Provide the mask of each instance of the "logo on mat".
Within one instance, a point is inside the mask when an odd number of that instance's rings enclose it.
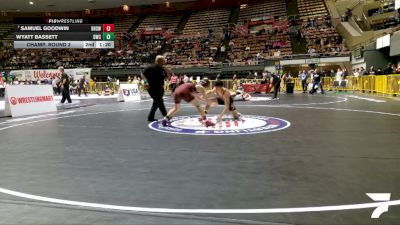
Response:
[[[163,132],[178,134],[199,135],[230,135],[253,134],[263,133],[277,131],[290,127],[290,122],[279,118],[250,115],[243,115],[240,120],[235,120],[231,117],[227,117],[221,122],[212,127],[207,127],[199,121],[199,115],[194,116],[187,116],[175,117],[171,120],[169,125],[164,127],[160,122],[153,122],[148,125],[151,129]],[[208,120],[215,122],[217,117],[218,116],[208,116]]]
[[[17,105],[18,103],[17,98],[13,97],[10,98],[10,103],[13,105]]]

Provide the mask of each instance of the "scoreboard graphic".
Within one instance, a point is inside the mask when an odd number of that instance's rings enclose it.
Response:
[[[28,49],[65,48],[88,49],[92,48],[103,49],[113,49],[115,37],[113,19],[111,18],[86,18],[80,19],[72,18],[16,18],[14,22],[14,48],[19,49],[23,48]]]

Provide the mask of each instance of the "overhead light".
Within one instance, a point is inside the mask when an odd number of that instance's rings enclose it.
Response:
[[[166,7],[169,8],[170,6],[170,1],[166,1]]]
[[[30,6],[31,5],[34,5],[34,2],[33,1],[29,1]]]
[[[124,9],[122,10],[126,12],[129,11],[129,6],[127,5],[123,5],[122,9]]]

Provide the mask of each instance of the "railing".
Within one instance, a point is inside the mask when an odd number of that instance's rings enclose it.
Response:
[[[389,75],[367,76],[359,76],[358,78],[353,76],[348,76],[346,79],[346,86],[335,86],[335,78],[331,77],[323,77],[322,80],[323,87],[325,90],[336,91],[357,91],[369,93],[373,93],[387,95],[400,95],[400,75]],[[95,83],[91,83],[88,88],[91,93],[100,93],[104,90],[107,84],[115,93],[118,89],[118,85],[114,83],[100,82]],[[296,91],[302,91],[302,86],[300,78],[292,78],[290,82],[294,83],[294,87]],[[224,86],[229,89],[234,89],[234,87],[238,87],[238,80],[235,84],[232,80],[224,79]],[[264,81],[260,79],[242,79],[239,83],[254,84],[258,84]],[[165,91],[170,91],[168,82],[166,82],[165,87]],[[141,91],[145,91],[143,84],[139,84],[139,88]],[[210,88],[214,86],[215,80],[210,80]],[[281,85],[284,91],[285,86],[282,81]],[[308,83],[313,82],[309,78]]]
[[[322,53],[304,54],[282,55],[278,57],[265,57],[264,59],[256,60],[249,60],[246,62],[234,62],[230,63],[214,62],[206,64],[200,64],[202,63],[194,64],[196,63],[191,64],[179,65],[165,65],[169,68],[187,68],[210,67],[218,67],[216,68],[223,67],[239,66],[256,65],[266,65],[265,62],[268,61],[275,61],[284,60],[301,59],[324,58],[330,58],[350,56],[352,54],[348,51],[344,52],[330,53]],[[93,69],[102,70],[125,70],[134,69],[145,68],[151,64],[142,64],[140,65],[134,65],[112,66],[92,66]]]

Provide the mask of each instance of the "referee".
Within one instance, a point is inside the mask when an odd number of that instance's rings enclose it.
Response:
[[[153,103],[150,112],[148,116],[148,122],[156,121],[155,117],[155,113],[159,108],[164,118],[167,114],[167,112],[164,103],[163,99],[164,93],[164,81],[168,76],[166,71],[164,67],[166,60],[164,56],[158,55],[155,60],[155,64],[147,68],[143,73],[144,78],[148,81],[148,92],[152,99],[153,99]]]
[[[278,93],[280,89],[281,79],[279,76],[273,73],[271,74],[269,74],[270,80],[270,88],[274,87],[274,92],[272,100],[273,99],[279,100],[278,99],[280,98],[277,98]]]
[[[61,103],[63,104],[67,99],[68,103],[72,103],[72,99],[71,101],[69,86],[70,82],[68,75],[64,72],[64,67],[60,66],[58,69],[61,73],[61,88],[62,96]]]

